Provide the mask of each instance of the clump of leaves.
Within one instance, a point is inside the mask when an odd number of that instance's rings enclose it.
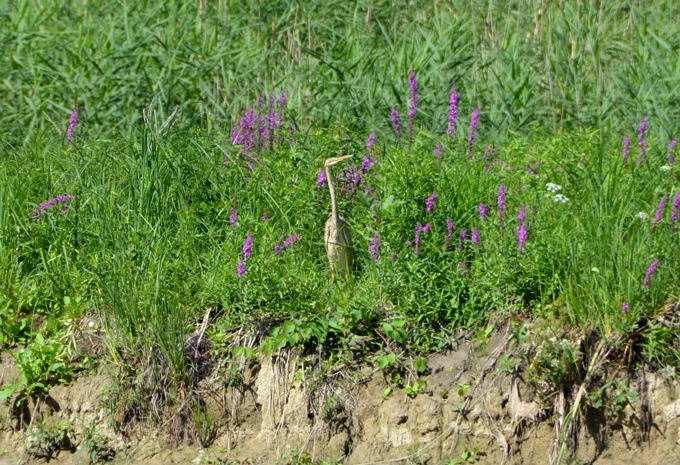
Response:
[[[60,340],[46,340],[43,335],[38,333],[32,343],[26,347],[18,350],[12,354],[22,379],[17,382],[6,385],[0,388],[0,401],[6,400],[16,395],[13,406],[20,409],[29,398],[46,394],[51,386],[59,384],[65,384],[69,382],[76,368],[71,364],[69,364],[67,348]]]
[[[44,459],[49,461],[57,456],[59,452],[65,450],[73,452],[77,449],[69,437],[73,434],[73,429],[70,424],[62,423],[49,424],[38,423],[32,433],[28,441],[27,451],[32,458]]]
[[[114,448],[109,443],[109,439],[96,430],[94,425],[91,425],[83,430],[84,441],[85,449],[87,450],[91,464],[97,464],[111,461],[115,458],[116,452]]]

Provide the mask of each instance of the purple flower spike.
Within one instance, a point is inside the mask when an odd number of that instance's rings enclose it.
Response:
[[[522,205],[523,206],[520,206],[517,218],[519,222],[524,222],[526,218],[526,206]]]
[[[427,199],[426,204],[426,212],[428,213],[432,212],[435,205],[435,201],[437,200],[438,196],[437,192],[435,192]]]
[[[251,257],[252,253],[252,247],[254,239],[253,235],[248,235],[245,242],[244,243],[242,251],[242,255],[244,259],[248,259]]]
[[[43,215],[46,211],[59,204],[63,204],[62,209],[60,212],[63,216],[68,213],[69,206],[71,201],[73,197],[69,194],[62,194],[39,204],[39,208],[33,210],[32,215],[34,218]]]
[[[71,114],[68,128],[66,134],[66,139],[68,144],[71,145],[73,141],[75,134],[75,130],[78,120],[78,109],[74,107]]]
[[[623,158],[625,163],[628,163],[630,155],[631,142],[631,138],[629,136],[625,136],[623,140],[623,149],[622,154],[623,152]]]
[[[375,132],[372,132],[369,136],[366,143],[366,147],[368,152],[370,153],[377,137]]]
[[[638,140],[640,147],[640,157],[637,162],[640,163],[647,153],[647,144],[646,135],[648,127],[648,119],[645,115],[642,120],[638,127]]]
[[[461,251],[465,249],[465,242],[467,239],[468,233],[468,229],[464,228],[460,231],[459,238],[459,248]]]
[[[467,264],[463,262],[462,261],[459,265],[459,269],[462,276],[466,277],[468,273],[467,268]]]
[[[472,244],[477,245],[479,245],[481,241],[480,232],[480,230],[479,229],[475,227],[472,232],[471,239]]]
[[[441,159],[443,152],[443,148],[441,144],[436,144],[434,149],[434,153],[438,160],[441,161]]]
[[[482,203],[480,205],[479,203],[478,210],[480,215],[480,219],[482,220],[486,220],[488,216],[488,209],[486,204]]]
[[[419,254],[420,252],[420,247],[421,235],[423,231],[422,223],[418,222],[417,223],[415,229],[415,254]]]
[[[477,131],[479,122],[480,112],[481,112],[480,108],[475,108],[473,111],[470,122],[470,130],[468,138],[468,151],[467,155],[470,159],[472,156],[472,150],[475,143],[477,139]]]
[[[324,188],[326,185],[327,181],[325,171],[323,168],[318,171],[317,176],[317,188]]]
[[[663,216],[663,212],[665,208],[666,204],[669,199],[669,197],[666,193],[661,199],[657,207],[656,213],[655,217],[653,221],[653,226],[656,226],[662,220]]]
[[[392,108],[391,110],[391,114],[390,119],[393,125],[394,130],[397,137],[401,138],[403,130],[401,125],[400,123],[400,119],[399,114],[396,108]]]
[[[525,245],[528,238],[528,229],[527,224],[523,222],[516,230],[518,243],[518,251],[522,252],[526,252]]]
[[[370,156],[366,153],[362,162],[361,173],[363,174],[367,174],[370,169],[371,169],[375,162],[375,159]]]
[[[622,313],[626,314],[629,310],[629,304],[628,302],[624,302],[622,303],[622,307],[621,309]]]
[[[502,225],[505,215],[506,211],[506,200],[507,188],[504,184],[499,185],[497,200],[498,214]]]
[[[672,207],[671,220],[674,228],[675,228],[677,223],[680,212],[680,192],[678,192],[675,196],[672,203]]]
[[[449,107],[448,122],[447,133],[450,135],[454,135],[455,133],[457,119],[458,113],[458,103],[459,97],[458,93],[454,91],[450,96]]]
[[[677,145],[677,140],[674,139],[668,142],[668,149],[669,151],[667,155],[668,163],[670,165],[674,165],[676,161],[676,158],[675,149]]]
[[[451,240],[453,236],[454,228],[455,225],[453,219],[449,218],[447,220],[447,236],[446,234],[444,249],[447,250],[450,244]]]
[[[243,276],[247,271],[246,264],[246,260],[242,258],[238,261],[237,268],[237,275],[239,276]]]
[[[380,248],[381,240],[380,235],[375,233],[372,241],[368,243],[368,248],[372,258],[374,262],[378,263],[380,256]]]
[[[645,275],[644,282],[644,287],[648,289],[651,284],[651,280],[657,268],[660,263],[660,259],[655,259],[649,266]]]
[[[235,227],[237,226],[238,218],[238,212],[236,208],[232,207],[230,212],[229,221],[231,227]]]
[[[301,234],[296,233],[284,239],[282,242],[277,243],[274,247],[274,252],[277,254],[290,247],[294,244],[301,239]]]

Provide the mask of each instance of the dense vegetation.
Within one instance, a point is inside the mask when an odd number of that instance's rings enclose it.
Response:
[[[571,332],[592,333],[663,367],[678,363],[673,325],[680,288],[680,174],[675,159],[680,113],[680,29],[677,2],[541,2],[537,1],[463,2],[413,1],[402,7],[389,2],[250,2],[130,2],[24,1],[0,6],[2,168],[0,172],[0,346],[15,357],[23,378],[0,393],[23,400],[69,378],[92,362],[78,357],[77,340],[85,333],[103,340],[111,363],[119,369],[122,389],[113,397],[141,416],[152,414],[129,388],[163,390],[167,403],[191,389],[197,377],[196,333],[210,341],[213,354],[268,352],[294,345],[332,357],[360,336],[367,354],[423,353],[448,347],[457,329],[483,333],[489,321],[547,319]],[[342,212],[352,227],[356,267],[349,281],[332,279],[323,248],[323,225],[330,210],[327,188],[320,171],[324,158],[349,153],[355,158],[335,169]]]

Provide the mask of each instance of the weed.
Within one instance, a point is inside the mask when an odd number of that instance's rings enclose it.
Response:
[[[115,458],[116,452],[114,448],[109,444],[109,439],[96,430],[95,425],[90,425],[89,427],[85,427],[83,431],[83,438],[85,450],[87,451],[89,458],[91,464],[97,464],[111,461]]]
[[[59,452],[64,451],[74,452],[76,448],[69,437],[73,435],[73,429],[70,424],[64,423],[58,423],[48,424],[41,422],[37,422],[32,431],[28,440],[27,449],[28,454],[34,458],[44,459],[48,461],[58,456]]]
[[[46,395],[50,387],[56,384],[64,384],[69,382],[77,367],[69,363],[66,348],[62,342],[57,340],[45,340],[42,334],[37,334],[31,344],[27,347],[19,349],[12,354],[21,377],[20,381],[6,385],[0,389],[0,401],[8,399],[16,395],[13,404],[14,408],[21,410],[23,406],[29,399]]]
[[[469,464],[478,462],[482,457],[486,455],[480,447],[476,446],[471,449],[465,449],[461,454],[459,458],[454,458],[445,463],[447,465],[454,465]]]

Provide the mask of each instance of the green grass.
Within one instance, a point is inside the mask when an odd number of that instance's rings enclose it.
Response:
[[[680,188],[678,165],[666,169],[668,140],[677,135],[680,72],[674,59],[680,45],[680,28],[670,20],[679,8],[672,2],[639,5],[551,6],[528,1],[488,4],[417,2],[401,10],[388,3],[317,5],[262,2],[219,2],[201,11],[199,3],[171,2],[162,7],[128,2],[102,7],[73,1],[0,6],[3,40],[0,128],[4,133],[0,180],[0,343],[5,350],[46,347],[70,376],[77,361],[69,346],[54,354],[58,342],[88,330],[87,321],[102,321],[110,360],[119,370],[121,387],[111,395],[113,408],[123,409],[128,417],[152,418],[164,410],[144,404],[144,398],[178,406],[184,418],[196,377],[186,343],[210,308],[209,337],[217,349],[233,348],[232,333],[245,328],[265,352],[296,345],[334,357],[357,336],[367,337],[366,353],[423,353],[448,347],[457,328],[475,331],[500,318],[549,318],[564,326],[629,343],[659,364],[677,364],[677,342],[658,321],[679,297],[679,230],[670,218]],[[327,190],[316,183],[324,158],[348,153],[356,158],[335,169],[336,178],[347,179],[361,170],[364,154],[376,159],[358,187],[341,181],[340,208],[352,229],[356,267],[349,281],[333,281],[323,247],[323,225],[330,210]],[[284,123],[270,142],[245,154],[231,135],[251,106],[268,118],[267,97],[288,93],[286,108],[273,106]],[[408,73],[415,70],[420,94],[413,141],[407,141],[409,96]],[[448,98],[453,87],[461,93],[457,134],[446,134]],[[649,116],[648,154],[640,164],[637,127],[644,115]],[[480,134],[468,159],[470,114],[481,106]],[[43,377],[33,369],[21,382],[55,384],[65,377],[46,369]],[[65,215],[63,203],[36,215],[39,204],[62,194],[72,195]],[[399,110],[406,135],[396,138],[389,121],[391,107]],[[72,144],[64,139],[72,108],[81,110]],[[248,236],[254,241],[243,277],[236,272]],[[374,262],[367,246],[377,233],[381,238],[380,259]],[[500,184],[507,187],[506,214],[499,215],[497,199]],[[480,244],[459,240],[462,229],[479,230]],[[556,202],[546,183],[559,184],[568,203]],[[523,222],[529,233],[525,250],[520,250],[516,232]],[[632,136],[631,160],[622,160],[622,140]],[[296,233],[301,239],[278,253],[275,246]],[[662,196],[670,196],[660,222],[653,224]],[[661,260],[648,287],[643,282],[653,260]],[[426,212],[426,200],[436,191],[439,196],[431,212]],[[416,224],[427,225],[415,250]],[[369,153],[365,142],[372,131],[378,136]],[[456,222],[452,237],[447,238],[447,220]],[[488,218],[480,219],[479,204],[488,206]]]

